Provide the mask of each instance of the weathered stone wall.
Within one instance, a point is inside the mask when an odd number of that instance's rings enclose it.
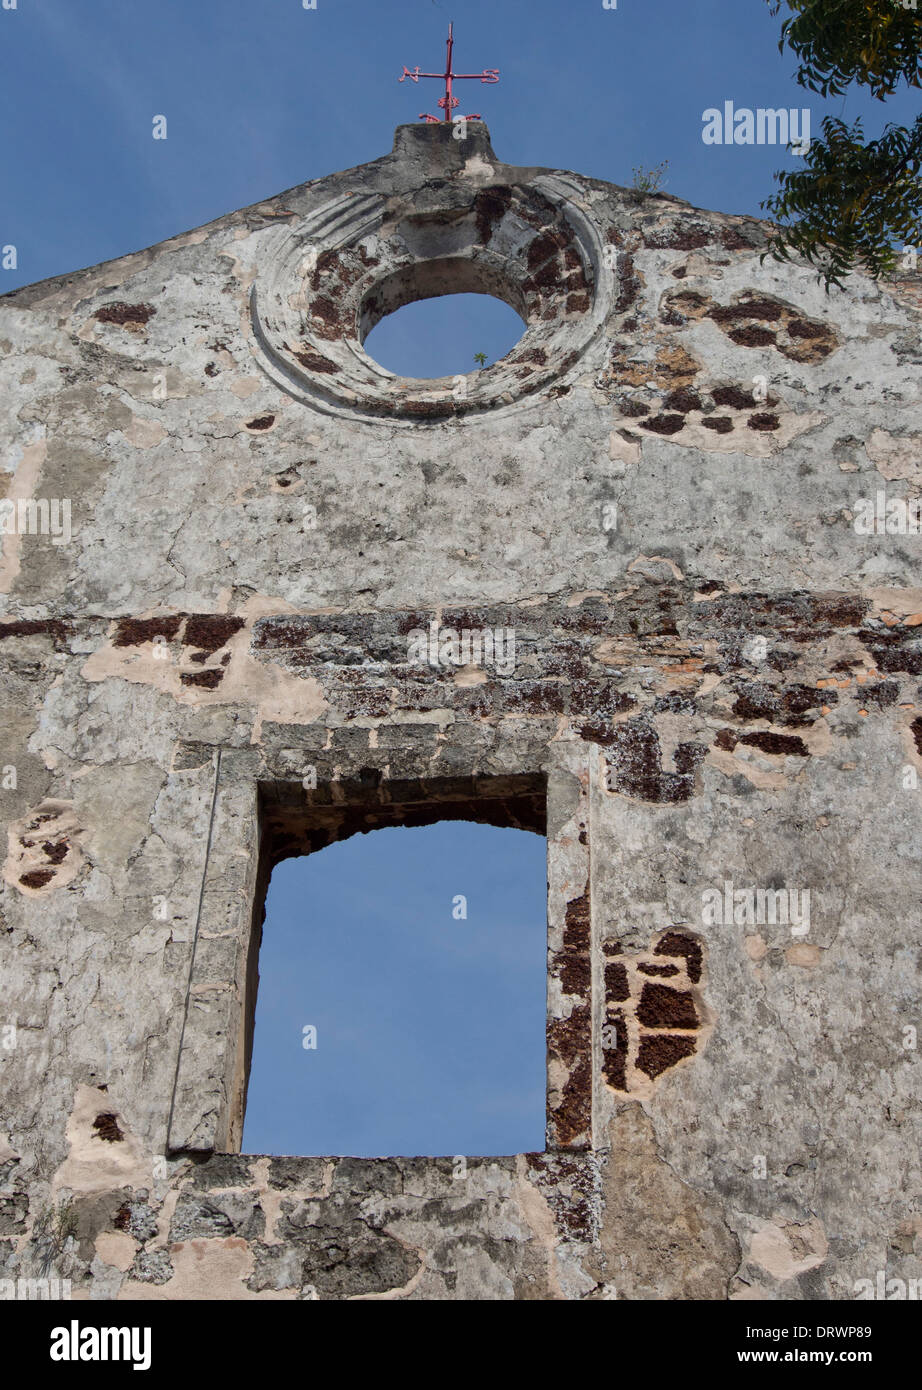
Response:
[[[852,1298],[857,1279],[922,1275],[918,1029],[922,696],[920,538],[911,526],[862,534],[860,498],[914,499],[922,489],[918,286],[864,281],[827,298],[806,269],[760,261],[764,226],[566,173],[502,165],[478,122],[459,140],[450,127],[400,127],[391,157],[298,188],[155,248],[0,299],[2,441],[8,500],[0,566],[3,806],[9,836],[0,905],[0,1278],[53,1273],[72,1280],[75,1297],[278,1298]],[[548,1152],[504,1158],[367,1160],[239,1156],[263,887],[274,861],[376,824],[421,824],[448,815],[523,826],[548,835]],[[464,378],[409,383],[379,369],[360,344],[382,314],[423,295],[474,288],[506,297],[528,326],[504,361]],[[489,660],[451,651],[452,634],[486,630],[515,637]],[[29,530],[28,500],[71,502],[71,536],[53,508]]]

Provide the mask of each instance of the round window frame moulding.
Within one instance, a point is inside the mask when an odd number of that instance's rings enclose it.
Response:
[[[348,194],[329,200],[295,226],[277,230],[276,239],[251,289],[250,308],[254,350],[263,369],[280,389],[320,412],[399,425],[440,423],[509,408],[565,379],[602,332],[618,290],[618,271],[608,267],[602,233],[576,199],[582,192],[559,175],[542,175],[523,185],[472,188],[469,203],[457,199],[417,209],[408,197],[399,211],[379,194]],[[378,364],[361,346],[374,325],[401,306],[435,295],[467,292],[490,294],[510,304],[526,322],[522,337],[500,361],[465,375],[428,379],[400,377]],[[322,290],[333,272],[342,277],[336,298]],[[540,243],[550,241],[557,248],[542,262]],[[535,217],[535,202],[548,208],[544,222]]]

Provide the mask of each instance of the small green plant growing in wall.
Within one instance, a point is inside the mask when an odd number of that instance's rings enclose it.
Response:
[[[665,172],[668,167],[668,160],[664,160],[661,164],[648,170],[640,166],[633,168],[633,178],[632,189],[635,194],[643,196],[660,191],[663,185],[665,177]]]
[[[39,1250],[42,1277],[46,1276],[50,1268],[61,1255],[68,1239],[77,1234],[78,1218],[72,1199],[64,1199],[58,1204],[45,1207],[36,1219],[33,1231],[33,1237]]]
[[[474,359],[481,368],[486,364],[487,356],[484,352],[478,352],[474,354]]]

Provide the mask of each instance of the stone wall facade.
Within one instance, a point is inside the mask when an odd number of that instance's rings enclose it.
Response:
[[[503,165],[483,124],[399,127],[391,156],[300,187],[140,253],[0,298],[2,444],[7,486],[0,567],[1,803],[8,832],[0,911],[0,1279],[67,1277],[75,1298],[384,1299],[852,1299],[859,1280],[922,1276],[919,1090],[922,682],[920,322],[918,283],[854,281],[828,298],[808,269],[763,260],[766,226],[565,172]],[[548,837],[548,1116],[546,1152],[498,1158],[269,1157],[240,1154],[263,898],[273,864],[365,829],[449,818],[519,826]],[[379,318],[414,299],[460,290],[498,294],[524,317],[524,337],[502,361],[465,377],[409,382],[380,369],[361,345]]]

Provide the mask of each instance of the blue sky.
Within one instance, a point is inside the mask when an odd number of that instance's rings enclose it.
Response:
[[[443,822],[420,828],[386,828],[335,844],[305,858],[286,860],[276,868],[270,885],[260,964],[254,1053],[242,1151],[373,1156],[396,1154],[476,1155],[543,1150],[545,1109],[546,841],[535,833],[460,822]],[[305,1027],[316,1029],[316,1047],[305,1047]]]

